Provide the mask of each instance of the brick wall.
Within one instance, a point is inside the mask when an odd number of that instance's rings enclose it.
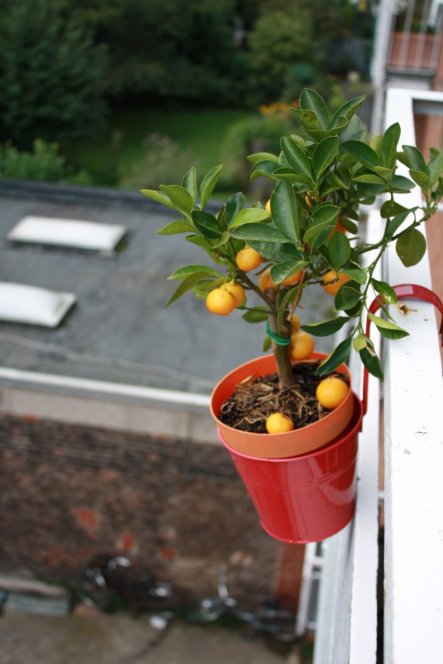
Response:
[[[150,438],[146,436],[75,425],[4,415],[0,417],[0,568],[5,571],[24,569],[46,578],[70,578],[83,570],[88,560],[97,553],[123,551],[130,555],[141,573],[144,568],[205,594],[214,593],[217,573],[230,562],[235,592],[247,597],[249,604],[275,594],[281,546],[262,532],[254,511],[225,451],[214,445],[194,444],[188,441]]]

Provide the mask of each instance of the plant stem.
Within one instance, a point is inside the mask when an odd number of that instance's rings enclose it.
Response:
[[[280,345],[272,341],[272,347],[276,362],[280,389],[294,384],[294,379],[291,362],[289,345]],[[274,305],[273,312],[269,314],[269,323],[270,329],[282,338],[290,338],[291,328],[287,320],[284,320],[280,328],[278,327],[277,314],[278,310]]]

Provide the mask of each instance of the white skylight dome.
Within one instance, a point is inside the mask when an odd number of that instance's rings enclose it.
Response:
[[[53,328],[57,327],[71,307],[75,304],[77,298],[73,293],[59,292],[27,285],[5,282],[0,282],[0,321],[36,325]]]
[[[113,252],[126,233],[126,229],[123,225],[107,224],[81,220],[32,216],[25,216],[7,234],[7,239],[15,242],[39,244],[108,252]]]

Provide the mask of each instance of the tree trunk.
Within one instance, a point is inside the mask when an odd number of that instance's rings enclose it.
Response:
[[[277,371],[279,379],[279,387],[282,388],[287,387],[293,384],[294,380],[290,358],[290,345],[281,345],[272,340],[272,348],[276,359]],[[285,318],[283,324],[280,329],[277,329],[277,317],[274,315],[269,315],[269,326],[272,332],[273,332],[283,339],[289,339],[291,335],[291,325]]]

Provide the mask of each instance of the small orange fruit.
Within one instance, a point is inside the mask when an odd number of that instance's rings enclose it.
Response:
[[[247,272],[255,269],[259,267],[262,263],[262,258],[259,253],[252,248],[247,246],[246,246],[238,252],[236,256],[236,264],[242,271]]]
[[[232,281],[225,283],[224,287],[230,294],[234,299],[237,306],[241,306],[245,300],[245,291],[241,284]]]
[[[270,415],[266,420],[266,429],[269,434],[285,433],[293,430],[294,426],[293,422],[290,417],[287,416],[279,412],[277,412]]]
[[[300,280],[303,278],[304,272],[303,268],[294,274],[287,278],[282,282],[282,286],[288,286],[295,285],[300,282]]]
[[[334,270],[330,270],[324,275],[322,279],[325,285],[323,287],[325,291],[331,295],[335,296],[342,286],[347,282],[351,281],[351,277],[343,273],[338,273]]]
[[[270,268],[265,269],[260,276],[259,281],[259,286],[260,290],[265,291],[265,290],[275,288],[276,286],[271,277],[270,272]]]
[[[314,350],[314,346],[315,346],[313,337],[308,333],[304,331],[299,331],[291,335],[291,358],[296,361],[301,360],[307,359],[311,355]]]
[[[210,291],[206,299],[206,307],[211,313],[222,316],[228,315],[236,308],[236,302],[233,296],[226,289],[216,288]]]
[[[290,320],[291,321],[291,325],[292,333],[293,334],[297,333],[300,329],[301,325],[301,320],[299,316],[297,314],[293,313]]]
[[[343,402],[349,391],[349,385],[341,379],[335,376],[330,376],[321,381],[318,385],[316,391],[316,396],[320,404],[327,409],[334,409]]]
[[[271,205],[270,200],[269,198],[266,202],[265,206],[265,210],[270,216],[271,214]]]

